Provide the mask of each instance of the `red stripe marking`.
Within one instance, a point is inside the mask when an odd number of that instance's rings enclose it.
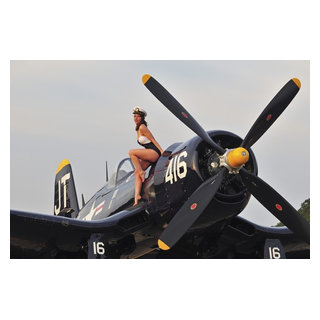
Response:
[[[103,208],[104,202],[103,203],[99,205],[96,209],[96,211],[102,208]]]

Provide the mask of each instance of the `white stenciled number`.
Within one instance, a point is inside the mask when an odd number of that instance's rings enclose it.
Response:
[[[184,151],[183,152],[171,159],[168,166],[165,176],[165,183],[169,182],[170,180],[170,184],[173,184],[173,182],[177,182],[178,178],[181,179],[185,178],[187,174],[187,166],[186,162],[181,160],[182,157],[186,158],[187,157],[187,153],[188,152]]]
[[[93,242],[93,250],[94,254],[96,254],[103,255],[105,252],[104,243],[102,242]]]
[[[280,249],[278,247],[274,247],[274,248],[269,247],[269,253],[270,259],[279,259],[281,258]]]
[[[172,171],[173,163],[173,159],[171,159],[168,166],[165,176],[165,182],[166,184],[169,180],[172,185],[173,181],[173,176]]]
[[[183,157],[187,157],[187,152],[185,151],[178,156],[177,167],[177,173],[179,178],[182,179],[186,177],[187,171],[187,165],[185,161],[180,161],[180,158]]]

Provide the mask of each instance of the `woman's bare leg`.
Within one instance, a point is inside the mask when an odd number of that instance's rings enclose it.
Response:
[[[134,206],[138,204],[138,202],[141,198],[140,192],[141,194],[142,181],[139,173],[135,169],[135,197]],[[151,162],[143,160],[139,160],[141,168],[142,168],[143,172],[144,172],[145,169],[147,169]]]
[[[142,184],[145,180],[145,172],[144,170],[149,166],[151,162],[155,162],[159,157],[157,153],[153,150],[149,149],[133,149],[129,151],[129,155],[136,169],[135,172],[135,200],[134,205],[136,205],[141,197],[140,195]]]
[[[137,173],[140,177],[143,183],[145,179],[145,174],[144,170],[142,170],[140,162],[138,156],[136,154],[136,150],[138,150],[139,149],[134,149],[129,151],[129,155],[136,169]]]
[[[145,174],[144,170],[141,166],[140,160],[145,160],[151,162],[152,162],[156,161],[159,157],[157,153],[153,150],[149,149],[133,149],[129,151],[129,155],[137,171],[140,176],[142,182],[144,182],[145,178]]]
[[[138,204],[138,202],[141,198],[140,191],[141,193],[142,182],[139,174],[136,169],[134,173],[135,177],[135,195],[134,206]]]

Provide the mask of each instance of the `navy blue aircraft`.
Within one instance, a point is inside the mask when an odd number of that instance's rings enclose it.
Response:
[[[160,102],[197,135],[186,142],[175,143],[168,147],[158,161],[149,168],[141,193],[143,199],[134,207],[134,167],[129,157],[120,161],[115,170],[104,186],[86,204],[82,196],[82,206],[80,210],[70,162],[66,159],[61,162],[56,172],[54,200],[54,215],[47,215],[11,210],[10,238],[11,250],[11,258],[213,258],[310,258],[310,224],[288,202],[263,180],[257,176],[258,172],[257,163],[251,147],[268,129],[286,108],[298,92],[301,85],[299,80],[295,78],[288,81],[263,111],[251,128],[244,139],[230,132],[224,131],[205,131],[180,103],[158,82],[149,75],[144,75],[142,79],[145,86]],[[248,204],[251,194],[269,211],[287,227],[277,228],[259,226],[238,216]]]

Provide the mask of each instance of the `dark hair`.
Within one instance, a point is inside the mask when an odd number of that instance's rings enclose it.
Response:
[[[147,122],[145,121],[145,117],[141,115],[139,116],[141,116],[141,120],[136,126],[136,131],[138,131],[140,126],[143,124],[146,126],[147,126]]]

